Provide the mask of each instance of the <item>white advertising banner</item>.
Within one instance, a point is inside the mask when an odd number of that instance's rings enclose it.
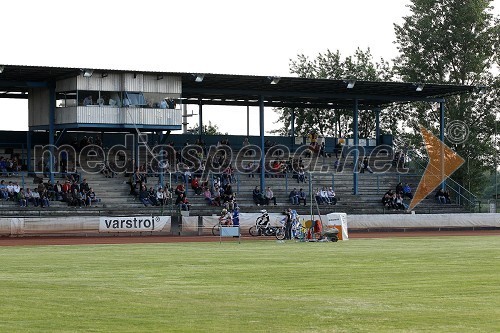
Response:
[[[119,217],[100,217],[99,232],[147,232],[162,231],[168,222],[169,224],[172,217],[168,216],[161,216],[147,215],[145,216]]]

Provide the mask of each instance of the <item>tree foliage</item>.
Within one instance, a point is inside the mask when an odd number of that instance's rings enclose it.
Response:
[[[210,120],[208,125],[203,125],[203,135],[228,135],[228,133],[223,133],[221,132],[216,124],[214,125],[213,126]],[[199,132],[199,125],[197,122],[193,127],[188,129],[188,133],[193,134],[198,134]]]
[[[321,53],[313,60],[300,53],[295,60],[291,59],[290,72],[304,78],[339,79],[351,79],[374,81],[387,81],[393,79],[393,72],[388,62],[383,59],[378,62],[374,62],[370,49],[364,50],[358,48],[353,56],[342,57],[339,51],[333,52],[328,49],[325,53]],[[291,112],[295,112],[295,127],[297,135],[305,135],[314,130],[321,136],[346,136],[352,133],[352,109],[346,110],[338,110],[311,108],[298,109],[282,108],[274,110],[280,115],[277,122],[284,125],[274,132],[288,136],[291,123]],[[374,112],[370,110],[359,110],[359,132],[361,137],[368,137],[374,134],[375,129]]]
[[[478,92],[448,97],[446,101],[445,119],[450,126],[446,128],[446,143],[468,162],[453,176],[462,184],[469,183],[469,176],[474,175],[472,190],[477,192],[484,184],[484,171],[494,165],[495,149],[492,138],[495,134],[495,119],[499,111],[499,78],[492,73],[498,68],[500,27],[498,18],[491,13],[491,0],[413,0],[410,6],[411,14],[404,18],[402,25],[395,25],[396,41],[400,54],[395,60],[395,69],[405,82],[440,83],[490,87],[483,93]],[[437,134],[439,130],[439,106],[422,103],[415,103],[408,110],[406,125],[412,129],[405,138],[409,144],[420,146],[421,138],[417,135],[419,124],[426,126]],[[455,125],[455,133],[451,125]]]

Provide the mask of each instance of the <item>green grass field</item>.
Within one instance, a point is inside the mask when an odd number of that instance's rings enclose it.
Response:
[[[307,243],[243,240],[241,244],[234,242],[64,246],[0,247],[0,332],[418,332],[500,332],[500,236],[448,237],[414,238],[359,239],[335,243]]]

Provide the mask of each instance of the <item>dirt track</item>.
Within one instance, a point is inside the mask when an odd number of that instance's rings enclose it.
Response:
[[[39,245],[63,245],[86,244],[116,244],[139,243],[164,243],[187,242],[210,242],[219,241],[219,237],[207,236],[122,236],[106,237],[102,236],[90,237],[73,237],[62,236],[58,237],[0,237],[0,246],[16,246]],[[407,237],[422,237],[445,236],[470,236],[493,235],[500,235],[500,229],[493,230],[470,230],[448,231],[413,231],[401,232],[397,231],[389,232],[352,232],[348,235],[351,239],[368,238]],[[232,239],[223,237],[222,241],[235,241]],[[242,240],[249,239],[256,239],[246,235]],[[274,240],[274,238],[268,237],[263,239]]]

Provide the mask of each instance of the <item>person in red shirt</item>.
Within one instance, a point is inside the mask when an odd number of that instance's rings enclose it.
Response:
[[[69,192],[71,188],[71,185],[68,179],[63,185],[62,183],[61,189],[63,193],[67,193]]]
[[[202,189],[199,183],[198,177],[194,177],[191,182],[191,186],[192,188],[195,192],[195,194],[200,195],[202,193]]]

